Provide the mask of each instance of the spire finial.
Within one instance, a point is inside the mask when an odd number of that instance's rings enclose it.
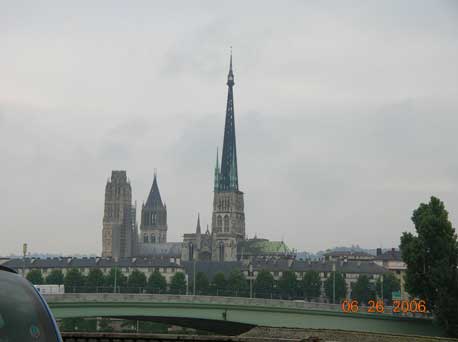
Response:
[[[232,45],[230,48],[230,66],[229,70],[228,77],[227,85],[229,86],[233,86],[234,84],[234,78],[232,66]]]
[[[158,177],[157,176],[157,170],[158,169],[154,168],[154,178]]]
[[[230,46],[230,70],[232,70],[232,46]]]

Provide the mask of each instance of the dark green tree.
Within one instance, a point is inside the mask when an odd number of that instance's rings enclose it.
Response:
[[[128,278],[127,284],[128,286],[129,292],[134,293],[142,293],[145,288],[147,283],[147,279],[144,273],[136,269],[134,269],[131,273]]]
[[[105,278],[105,289],[109,292],[114,292],[114,285],[116,281],[116,292],[126,291],[125,290],[126,285],[127,287],[127,278],[124,274],[123,276],[121,269],[119,267],[113,268],[115,267],[111,268],[109,272]]]
[[[273,292],[274,292],[274,282],[275,284],[274,278],[270,272],[265,270],[261,270],[257,275],[254,284],[254,289],[255,295],[256,297],[265,298],[269,298],[271,297]]]
[[[78,292],[84,292],[85,277],[84,276],[79,270],[80,269],[72,268],[67,271],[64,280],[65,293]]]
[[[369,278],[363,274],[358,277],[356,282],[352,284],[352,290],[351,295],[352,299],[356,299],[360,304],[367,304],[370,299],[375,299],[375,293],[374,286],[370,282]]]
[[[175,294],[186,294],[186,281],[185,274],[182,272],[179,272],[175,273],[171,280],[170,285],[170,293]]]
[[[302,280],[302,288],[304,296],[309,301],[313,298],[318,298],[321,294],[321,290],[322,282],[320,278],[319,272],[311,270],[306,272],[305,273]]]
[[[148,293],[165,293],[167,289],[167,285],[165,277],[158,271],[156,270],[149,276],[147,284],[146,289]]]
[[[91,268],[86,279],[86,286],[85,291],[90,292],[97,292],[101,291],[103,286],[104,286],[105,280],[104,276],[102,272],[99,268]]]
[[[343,299],[345,298],[347,291],[346,283],[344,278],[342,274],[339,272],[335,272],[335,299],[336,303],[338,303]],[[325,281],[324,283],[325,293],[329,301],[332,302],[333,300],[333,288],[334,280],[333,273],[331,272],[328,277]]]
[[[403,233],[400,246],[402,257],[407,266],[405,281],[406,290],[412,295],[425,300],[427,308],[433,312],[440,323],[451,336],[458,336],[458,246],[456,233],[448,217],[448,213],[445,208],[444,203],[435,197],[431,197],[430,202],[426,204],[422,203],[413,213],[412,218],[417,235],[407,232]]]
[[[198,272],[196,275],[196,294],[204,295],[208,294],[209,290],[209,283],[208,278],[206,274],[202,272]]]
[[[57,270],[52,270],[48,276],[46,278],[46,284],[53,284],[60,285],[64,284],[64,276],[61,270],[59,269],[55,269]]]
[[[227,284],[227,294],[231,296],[248,296],[249,292],[248,288],[249,288],[246,278],[242,272],[238,269],[233,269],[230,273],[228,277]]]
[[[212,293],[216,294],[217,295],[224,295],[225,289],[226,291],[227,282],[224,273],[220,272],[219,272],[214,275],[214,276],[211,283]]]
[[[278,285],[282,298],[290,299],[295,298],[297,294],[298,286],[297,278],[295,272],[291,271],[287,271],[283,272],[278,282]]]
[[[383,299],[389,303],[391,306],[392,300],[392,292],[395,292],[400,290],[400,282],[398,278],[392,273],[386,273],[382,275],[383,277],[383,282],[381,281],[381,277],[377,280],[376,287],[377,294],[380,298],[382,295],[382,283],[383,285]]]
[[[34,269],[29,272],[26,277],[31,283],[35,285],[39,285],[44,284],[44,281],[41,270],[37,269]]]

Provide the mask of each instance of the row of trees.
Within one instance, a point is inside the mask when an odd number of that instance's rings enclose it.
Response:
[[[158,271],[153,272],[147,279],[144,273],[134,269],[127,278],[119,269],[112,268],[106,276],[100,269],[94,268],[90,270],[87,276],[83,275],[79,269],[74,268],[67,271],[65,277],[61,270],[54,270],[44,279],[40,270],[32,270],[27,275],[27,279],[35,285],[44,284],[50,284],[65,285],[65,292],[115,292],[136,293],[140,292],[157,293],[165,293],[186,294],[186,282],[185,275],[181,272],[176,273],[172,278],[168,289],[165,277]]]
[[[137,292],[186,294],[186,282],[185,275],[179,271],[172,277],[169,288],[165,279],[161,273],[155,271],[147,278],[144,273],[134,270],[127,278],[118,270],[114,268],[105,276],[100,269],[91,269],[86,277],[77,269],[70,269],[65,276],[60,270],[54,270],[44,279],[40,270],[33,270],[26,276],[33,284],[65,284],[65,292],[114,292],[115,283],[118,292],[139,293]],[[322,285],[319,273],[315,271],[306,271],[302,280],[297,279],[295,272],[291,271],[285,271],[277,282],[270,272],[264,270],[259,272],[253,283],[252,293],[254,297],[267,298],[300,299],[305,298],[311,300],[320,297]],[[222,273],[217,273],[210,282],[205,273],[200,272],[196,273],[195,288],[196,294],[205,295],[250,296],[249,282],[240,270],[234,269],[227,277]],[[357,299],[361,303],[366,303],[370,299],[374,299],[376,294],[381,297],[382,287],[380,281],[374,286],[366,275],[361,275],[355,283],[351,290],[353,299]],[[347,289],[344,276],[336,271],[335,276],[331,275],[324,283],[324,288],[327,298],[332,302],[334,298],[337,303],[346,297]],[[391,273],[384,276],[383,293],[384,299],[391,300],[391,292],[399,290],[399,281]],[[194,293],[194,280],[189,280],[189,292]]]

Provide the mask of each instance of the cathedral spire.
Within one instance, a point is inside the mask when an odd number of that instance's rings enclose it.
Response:
[[[197,235],[201,234],[201,230],[200,219],[200,213],[198,213],[198,217],[196,230],[196,234],[199,234]]]
[[[238,177],[237,166],[236,143],[235,129],[234,110],[233,88],[234,84],[234,76],[232,66],[232,50],[231,50],[229,71],[227,84],[228,88],[228,92],[226,113],[224,137],[222,157],[221,166],[219,186],[217,191],[225,191],[238,190]]]

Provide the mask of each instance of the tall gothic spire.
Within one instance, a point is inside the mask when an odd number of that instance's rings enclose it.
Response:
[[[232,66],[232,51],[231,49],[230,64],[227,83],[228,88],[228,92],[226,113],[223,148],[219,184],[218,191],[223,191],[238,190],[238,176],[237,165],[236,142],[235,128],[234,111],[233,88],[234,84],[234,76]]]

